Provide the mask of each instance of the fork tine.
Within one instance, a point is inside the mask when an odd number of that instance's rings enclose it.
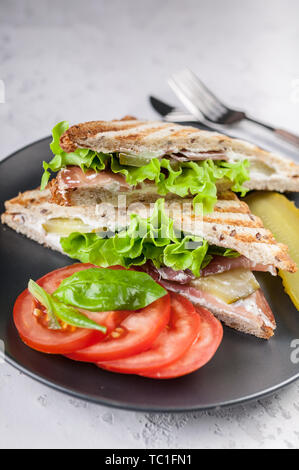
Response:
[[[174,92],[185,105],[187,108],[191,109],[193,114],[197,117],[201,119],[202,118],[202,114],[204,115],[204,111],[202,108],[202,113],[199,112],[199,107],[197,107],[192,99],[192,94],[190,98],[190,94],[188,88],[187,91],[183,85],[179,82],[178,84],[175,79],[171,78],[168,81],[168,83],[173,90]]]
[[[198,114],[198,107],[203,115],[209,119],[217,120],[228,111],[228,108],[220,102],[194,74],[188,69],[184,69],[173,75],[169,81],[169,84],[178,95],[183,102],[188,102],[190,108],[192,105],[193,112]]]
[[[211,99],[209,95],[203,92],[201,88],[195,83],[190,76],[185,83],[185,90],[188,89],[190,94],[195,103],[201,103],[206,108],[206,112],[213,115],[218,116],[224,114],[225,110],[221,105],[212,99]]]
[[[222,114],[222,110],[217,109],[204,99],[198,92],[194,92],[194,87],[190,85],[189,81],[182,80],[174,76],[168,80],[170,86],[180,99],[187,107],[192,108],[192,112],[198,117],[202,115],[201,114],[208,118],[217,119]],[[201,112],[200,114],[199,109]]]
[[[185,69],[185,72],[184,70],[185,75],[189,77],[191,83],[195,84],[194,85],[202,95],[206,97],[211,103],[225,111],[227,110],[227,106],[226,106],[220,101],[218,97],[216,97],[196,75],[196,74],[189,69]]]
[[[221,113],[225,113],[227,109],[220,101],[217,97],[210,92],[207,88],[194,73],[187,69],[184,72],[185,79],[188,83],[191,88],[192,86],[193,93],[201,97],[205,101],[207,106],[215,108]]]

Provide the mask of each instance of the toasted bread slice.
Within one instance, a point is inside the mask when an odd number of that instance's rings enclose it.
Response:
[[[62,220],[62,224],[64,220],[78,221],[78,227],[83,231],[82,226],[86,226],[86,231],[99,230],[104,227],[114,230],[116,225],[111,226],[111,222],[107,216],[97,216],[95,207],[67,207],[50,203],[51,194],[48,188],[42,191],[38,189],[28,191],[21,193],[16,197],[5,202],[5,206],[6,212],[1,215],[1,221],[16,231],[54,250],[62,252],[61,246],[59,242],[61,236],[66,235],[62,233],[56,233],[52,231],[47,231],[45,226],[49,221]],[[73,231],[76,231],[76,226],[74,225]]]
[[[207,240],[210,244],[235,250],[257,264],[272,265],[277,268],[291,272],[296,271],[296,264],[289,258],[287,246],[276,242],[271,232],[263,227],[262,221],[251,213],[246,203],[240,201],[234,193],[228,191],[220,195],[213,212],[203,217],[195,216],[192,210],[192,201],[187,199],[177,199],[166,204],[166,208],[173,219],[175,226],[186,232],[199,236]],[[94,231],[106,230],[113,231],[127,225],[131,214],[135,213],[145,218],[151,215],[154,205],[150,204],[135,203],[130,205],[127,210],[124,206],[117,212],[113,204],[104,204],[97,206],[84,207],[74,206],[62,206],[50,203],[50,193],[48,189],[41,191],[37,190],[27,191],[10,200],[5,203],[6,211],[1,217],[2,222],[10,226],[15,230],[34,239],[39,242],[61,251],[59,239],[63,234],[56,234],[52,230],[47,232],[44,226],[54,219],[78,220],[78,229],[76,230],[76,224],[71,226],[72,231]]]
[[[71,152],[78,148],[89,148],[95,151],[108,153],[115,152],[130,152],[135,154],[150,152],[158,152],[162,155],[177,154],[181,152],[191,160],[199,159],[193,155],[202,155],[205,160],[211,155],[220,154],[224,160],[237,161],[247,158],[250,162],[250,180],[243,185],[251,189],[259,189],[274,190],[282,192],[287,191],[299,191],[299,165],[288,159],[263,150],[255,145],[238,139],[233,139],[221,134],[202,130],[192,127],[171,123],[140,121],[129,116],[120,120],[108,121],[93,121],[80,124],[71,127],[61,136],[60,144],[64,151]]]

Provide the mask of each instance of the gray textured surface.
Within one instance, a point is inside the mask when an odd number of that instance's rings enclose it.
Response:
[[[5,80],[6,102],[0,105],[1,136],[0,159],[22,146],[46,135],[58,120],[67,119],[73,122],[86,120],[119,117],[127,113],[149,118],[156,116],[147,102],[147,95],[151,93],[176,103],[165,79],[173,72],[186,65],[192,68],[227,102],[243,107],[257,117],[299,133],[299,67],[298,54],[299,32],[298,25],[299,5],[296,0],[271,0],[243,2],[237,0],[211,1],[181,0],[163,1],[63,1],[30,1],[2,0],[0,4],[0,79]],[[274,396],[246,406],[209,412],[173,415],[149,414],[120,411],[86,403],[69,397],[45,387],[5,364],[0,364],[0,447],[119,447],[230,448],[299,447],[299,384],[294,384]],[[230,131],[296,156],[294,152],[253,127],[241,125]]]

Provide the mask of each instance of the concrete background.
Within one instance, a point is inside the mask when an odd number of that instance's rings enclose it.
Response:
[[[115,118],[130,114],[150,119],[158,117],[148,104],[148,95],[153,94],[175,104],[179,104],[166,82],[170,74],[185,66],[192,68],[224,101],[249,112],[257,118],[299,133],[299,65],[298,54],[299,32],[299,3],[295,0],[212,0],[208,2],[200,0],[154,0],[66,1],[0,0],[0,78],[5,83],[5,103],[0,104],[0,159],[24,145],[49,134],[56,121],[66,119],[73,123],[86,120]],[[272,397],[236,408],[200,413],[178,414],[155,414],[120,411],[74,399],[41,385],[7,365],[0,364],[0,447],[135,448],[215,448],[297,448],[299,443],[299,384],[294,384]],[[233,127],[230,132],[295,157],[299,154],[253,126],[241,124]]]

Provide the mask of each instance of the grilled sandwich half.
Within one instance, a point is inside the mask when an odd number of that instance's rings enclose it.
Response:
[[[299,165],[288,159],[263,150],[252,144],[220,134],[171,123],[143,121],[130,117],[126,117],[120,120],[108,121],[95,121],[78,124],[69,128],[66,122],[59,123],[53,130],[53,140],[51,148],[55,156],[49,163],[44,162],[44,174],[41,187],[46,187],[51,172],[57,175],[51,182],[52,202],[63,205],[88,205],[116,199],[120,192],[128,197],[128,203],[135,201],[153,201],[162,196],[169,200],[178,197],[193,197],[206,205],[206,211],[212,210],[217,198],[216,193],[229,189],[244,195],[247,189],[286,191],[299,191]]]
[[[102,265],[122,264],[147,271],[169,289],[179,292],[187,297],[194,303],[206,307],[227,325],[241,331],[267,339],[272,336],[275,328],[275,318],[254,276],[251,271],[268,271],[275,276],[277,268],[292,272],[296,271],[296,266],[288,255],[287,247],[276,242],[270,231],[264,228],[260,219],[252,214],[246,204],[238,200],[234,193],[228,191],[219,195],[213,211],[202,218],[195,215],[190,207],[191,201],[178,199],[167,204],[169,221],[187,233],[187,239],[195,242],[195,248],[165,240],[160,236],[156,247],[151,246],[144,238],[142,251],[132,255],[132,246],[125,250],[121,234],[128,235],[126,226],[132,227],[137,220],[140,226],[154,216],[157,204],[133,204],[116,215],[112,204],[105,204],[98,206],[61,206],[50,202],[51,195],[49,189],[43,191],[37,190],[24,192],[6,203],[6,211],[1,218],[2,222],[18,232],[44,245],[67,254],[81,261]],[[207,250],[204,259],[199,260],[198,251],[204,243]],[[116,237],[121,241],[121,248],[116,254],[114,246]],[[135,237],[129,231],[128,242]],[[179,254],[180,270],[175,262]],[[188,263],[192,257],[195,264]]]

